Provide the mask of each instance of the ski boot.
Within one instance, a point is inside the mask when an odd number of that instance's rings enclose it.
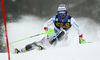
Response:
[[[43,50],[44,48],[41,46],[36,43],[38,42],[36,42],[31,43],[35,46],[39,48],[39,50]]]
[[[33,43],[26,45],[23,49],[22,47],[21,52],[25,52],[36,49],[41,50],[45,49],[40,45],[38,44],[40,43],[34,42]]]

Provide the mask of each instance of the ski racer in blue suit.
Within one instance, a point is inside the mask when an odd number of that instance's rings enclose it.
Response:
[[[68,31],[71,27],[72,26],[78,31],[79,39],[79,43],[81,44],[85,44],[86,42],[83,38],[83,34],[80,28],[75,19],[71,16],[67,14],[67,6],[64,4],[60,4],[57,8],[57,12],[58,14],[52,17],[51,16],[51,20],[50,18],[44,25],[44,30],[47,31],[49,30],[49,26],[53,24],[54,24],[54,33],[52,34],[47,34],[45,37],[44,36],[42,40],[38,42],[34,42],[25,46],[25,48],[21,49],[21,52],[25,52],[31,50],[35,49],[35,47],[39,47],[40,51],[41,50],[45,48],[41,45],[42,44],[47,44],[49,41],[50,46],[51,45],[55,44],[54,45],[59,41],[63,40],[67,40],[68,38]],[[17,54],[18,53],[20,52],[18,49],[15,49]],[[40,45],[39,43],[40,43],[41,43]]]

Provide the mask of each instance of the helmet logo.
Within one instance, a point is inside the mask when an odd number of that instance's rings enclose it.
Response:
[[[60,7],[59,6],[58,11],[65,11],[67,9],[64,7]]]

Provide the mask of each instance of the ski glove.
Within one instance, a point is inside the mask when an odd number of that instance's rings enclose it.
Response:
[[[44,27],[44,30],[47,31],[49,29],[46,27]]]
[[[80,44],[85,44],[87,42],[82,38],[80,36],[79,41]]]

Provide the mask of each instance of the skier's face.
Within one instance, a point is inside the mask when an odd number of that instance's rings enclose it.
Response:
[[[60,15],[62,19],[66,17],[66,14],[60,14]]]

